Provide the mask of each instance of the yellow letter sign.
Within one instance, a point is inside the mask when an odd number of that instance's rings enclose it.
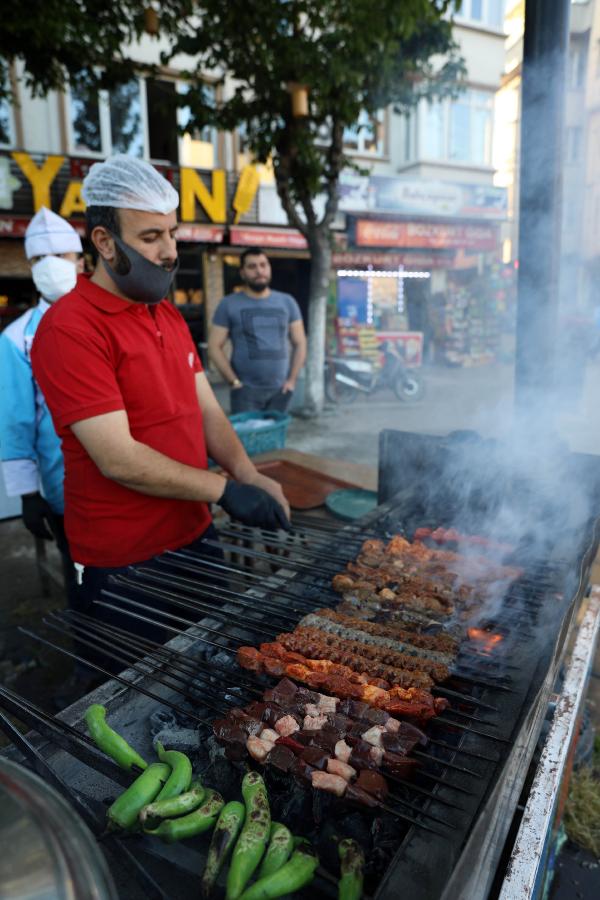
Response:
[[[29,155],[23,152],[12,152],[12,156],[32,187],[34,213],[44,206],[51,209],[50,187],[65,160],[63,156],[49,155],[39,169]]]
[[[196,200],[202,206],[211,222],[216,223],[226,223],[226,183],[224,170],[217,169],[212,172],[212,195],[209,191],[196,171],[190,168],[181,168],[180,175],[181,217],[182,222],[192,222],[196,220]]]

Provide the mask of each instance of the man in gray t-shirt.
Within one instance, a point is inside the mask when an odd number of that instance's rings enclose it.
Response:
[[[240,272],[245,290],[225,296],[216,310],[209,340],[209,353],[216,366],[231,386],[231,413],[255,410],[286,410],[290,404],[297,378],[306,356],[306,340],[301,314],[297,303],[291,295],[270,289],[271,268],[268,258],[260,248],[250,248],[242,254]],[[232,345],[231,362],[225,356],[224,347],[229,339]]]

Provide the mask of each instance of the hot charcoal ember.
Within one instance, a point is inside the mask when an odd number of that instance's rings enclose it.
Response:
[[[372,645],[352,638],[343,636],[344,630],[333,623],[314,617],[322,623],[321,627],[305,628],[297,628],[293,634],[306,640],[316,641],[324,645],[328,646],[400,669],[427,673],[436,682],[442,682],[450,677],[450,671],[446,665],[386,648]],[[289,639],[287,634],[278,635],[278,640],[282,643]],[[335,628],[336,632],[330,632],[331,625]]]
[[[400,640],[415,647],[444,654],[450,657],[454,657],[458,650],[458,641],[450,635],[444,633],[434,634],[422,634],[414,630],[410,630],[399,625],[393,624],[367,622],[360,618],[353,616],[348,616],[336,611],[326,608],[315,610],[314,615],[330,619],[352,627],[358,628],[371,634]]]
[[[448,706],[448,702],[441,698],[435,698],[420,689],[412,688],[406,689],[395,687],[387,691],[368,684],[356,684],[340,676],[313,671],[306,666],[296,663],[289,663],[273,657],[266,656],[253,647],[240,647],[237,653],[238,662],[242,668],[248,668],[253,671],[260,671],[279,677],[286,675],[295,680],[320,690],[325,690],[341,698],[349,698],[362,700],[375,707],[383,709],[391,713],[422,721],[426,721],[442,712]]]
[[[367,629],[362,627],[360,620],[354,620],[354,625],[348,623],[348,617],[333,613],[333,615],[319,615],[312,613],[305,616],[300,620],[299,627],[314,628],[320,629],[367,644],[392,650],[407,655],[426,659],[446,665],[452,664],[453,656],[430,648],[417,647],[407,642],[391,636],[373,633]]]
[[[299,662],[316,671],[325,671],[343,676],[356,683],[369,683],[387,690],[394,685],[405,687],[419,687],[426,690],[433,686],[433,679],[425,673],[399,669],[329,646],[321,641],[307,640],[295,633],[279,635],[279,642],[260,644],[260,651],[268,655],[273,655],[290,662]]]

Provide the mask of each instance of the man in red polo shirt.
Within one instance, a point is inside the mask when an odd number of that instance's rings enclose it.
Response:
[[[208,503],[219,503],[234,519],[265,528],[289,527],[289,507],[279,485],[256,471],[212,392],[183,318],[165,298],[177,267],[176,235],[178,194],[150,164],[124,155],[93,165],[83,185],[89,236],[99,256],[93,276],[79,276],[76,288],[54,305],[41,322],[32,349],[33,370],[51,411],[65,456],[65,525],[73,560],[83,568],[81,595],[84,603],[97,599],[109,576],[123,567],[148,560],[168,550],[192,546],[212,527]],[[207,453],[231,475],[231,480],[207,470]]]

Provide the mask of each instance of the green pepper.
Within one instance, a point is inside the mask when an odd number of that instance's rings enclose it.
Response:
[[[276,822],[272,822],[268,847],[257,874],[257,878],[263,878],[274,873],[286,863],[292,852],[294,840],[290,831],[285,825]]]
[[[188,757],[184,754],[178,751],[166,751],[161,743],[156,742],[157,754],[161,762],[168,764],[171,768],[171,775],[158,796],[157,800],[164,800],[175,797],[189,789],[192,778],[192,766]]]
[[[221,812],[213,833],[209,849],[206,866],[202,881],[202,893],[205,898],[210,897],[220,870],[238,835],[243,824],[245,816],[245,808],[243,804],[237,801],[231,801],[225,805]]]
[[[169,776],[171,770],[168,765],[161,763],[154,763],[147,767],[143,773],[117,799],[108,810],[108,830],[129,829],[136,823],[140,811],[156,797]]]
[[[224,805],[224,801],[221,795],[213,790],[209,789],[201,806],[187,815],[174,819],[164,820],[156,829],[145,832],[157,836],[167,843],[171,843],[193,837],[211,829],[215,824],[220,811]]]
[[[263,778],[259,773],[252,771],[245,775],[242,784],[242,794],[245,802],[246,812],[245,822],[233,852],[232,860],[227,879],[226,900],[237,900],[241,895],[248,881],[258,866],[265,851],[270,831],[271,821],[268,797]]]
[[[156,826],[157,820],[184,815],[196,809],[203,802],[206,792],[200,780],[194,780],[190,786],[190,790],[172,798],[160,799],[160,794],[153,802],[142,809],[139,816],[140,822],[143,828]]]
[[[338,886],[338,900],[359,900],[362,895],[364,875],[365,856],[363,850],[357,842],[349,838],[339,841],[338,850],[340,862],[341,875]]]
[[[106,723],[106,708],[98,704],[92,704],[85,713],[85,721],[90,735],[100,750],[113,759],[122,769],[129,770],[135,765],[142,769],[146,769],[148,764],[125,740]]]
[[[294,892],[309,884],[312,880],[319,861],[312,848],[301,845],[294,852],[290,860],[274,873],[257,881],[242,894],[240,900],[271,900]]]

